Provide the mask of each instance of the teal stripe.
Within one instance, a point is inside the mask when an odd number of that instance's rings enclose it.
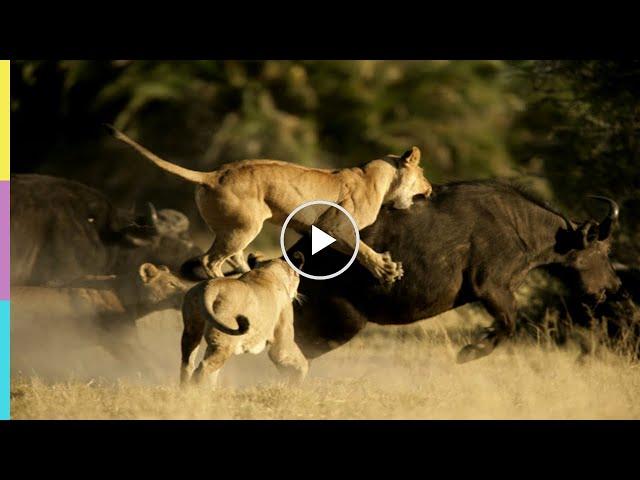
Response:
[[[10,322],[10,301],[0,301],[0,420],[8,420],[10,417]]]

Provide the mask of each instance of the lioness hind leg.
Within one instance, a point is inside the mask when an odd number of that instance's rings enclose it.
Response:
[[[270,348],[268,353],[270,358],[281,373],[285,375],[290,382],[298,384],[302,382],[308,373],[309,365],[307,360],[294,340],[293,322],[291,318],[292,314],[287,312],[285,315],[285,321],[281,321],[276,330],[274,336],[274,341]]]
[[[281,344],[278,348],[274,344],[269,351],[269,356],[280,372],[286,376],[287,380],[293,383],[298,384],[302,382],[308,373],[308,362],[294,341],[285,346]]]
[[[247,272],[251,270],[249,265],[247,261],[244,256],[244,251],[239,251],[230,257],[228,261],[234,269],[234,273],[243,273]]]
[[[268,215],[260,216],[256,214],[253,216],[240,216],[232,220],[225,223],[225,230],[216,230],[216,237],[208,252],[204,255],[202,260],[205,271],[212,277],[223,277],[222,267],[226,261],[232,257],[234,261],[240,262],[240,266],[248,271],[249,268],[244,259],[243,252],[261,231],[264,222],[268,217]]]
[[[225,261],[232,255],[218,245],[219,243],[217,237],[216,239],[210,248],[201,259],[203,268],[208,276],[212,278],[218,278],[224,276],[222,269]]]
[[[231,351],[226,348],[222,348],[213,344],[209,344],[205,352],[204,357],[200,364],[194,373],[193,378],[195,382],[201,385],[208,384],[211,388],[215,388],[217,385],[217,380],[220,370],[226,361],[231,355]]]

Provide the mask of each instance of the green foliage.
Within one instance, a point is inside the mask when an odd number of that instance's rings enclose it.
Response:
[[[48,88],[48,94],[61,99],[67,117],[113,123],[163,153],[176,153],[201,169],[213,168],[221,163],[247,158],[270,157],[312,165],[347,166],[361,163],[388,153],[401,153],[415,144],[424,150],[427,169],[436,177],[456,178],[509,172],[509,159],[504,140],[512,117],[523,102],[508,91],[507,67],[503,62],[393,61],[262,61],[248,62],[184,61],[180,62],[120,61],[108,62],[64,61],[43,66],[56,69],[61,80],[57,91],[52,91],[50,77],[44,77],[45,86],[39,83],[38,71],[43,69],[42,62],[22,62],[13,67],[22,71],[22,83],[31,85],[15,96],[14,115],[36,115],[36,110],[24,111],[19,97],[32,96],[38,88]]]

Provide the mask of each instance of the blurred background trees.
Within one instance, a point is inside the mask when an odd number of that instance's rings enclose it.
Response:
[[[621,227],[618,231],[614,254],[620,260],[638,265],[640,247],[640,61],[545,61],[529,63],[522,68],[522,75],[528,79],[526,91],[527,107],[514,122],[510,148],[516,158],[547,180],[558,203],[575,214],[586,215],[590,203],[585,201],[584,194],[601,194],[615,199],[621,206]]]
[[[624,210],[615,254],[624,261],[638,264],[640,239],[639,186],[640,62],[579,61],[510,62],[496,61],[12,61],[12,171],[48,173],[73,178],[106,191],[116,203],[128,207],[141,200],[151,200],[159,206],[183,209],[191,218],[196,232],[205,228],[195,209],[192,187],[159,171],[108,135],[102,123],[113,123],[162,157],[194,169],[209,170],[227,162],[250,158],[274,158],[313,166],[336,167],[356,165],[388,153],[400,154],[414,144],[422,149],[426,174],[433,182],[498,176],[517,177],[575,216],[604,213],[586,211],[585,193],[606,194],[619,201]]]

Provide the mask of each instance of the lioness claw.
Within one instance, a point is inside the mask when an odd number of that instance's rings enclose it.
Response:
[[[404,273],[401,262],[397,262],[393,261],[390,252],[385,252],[380,255],[382,262],[377,272],[378,277],[382,284],[389,286],[402,277]]]

